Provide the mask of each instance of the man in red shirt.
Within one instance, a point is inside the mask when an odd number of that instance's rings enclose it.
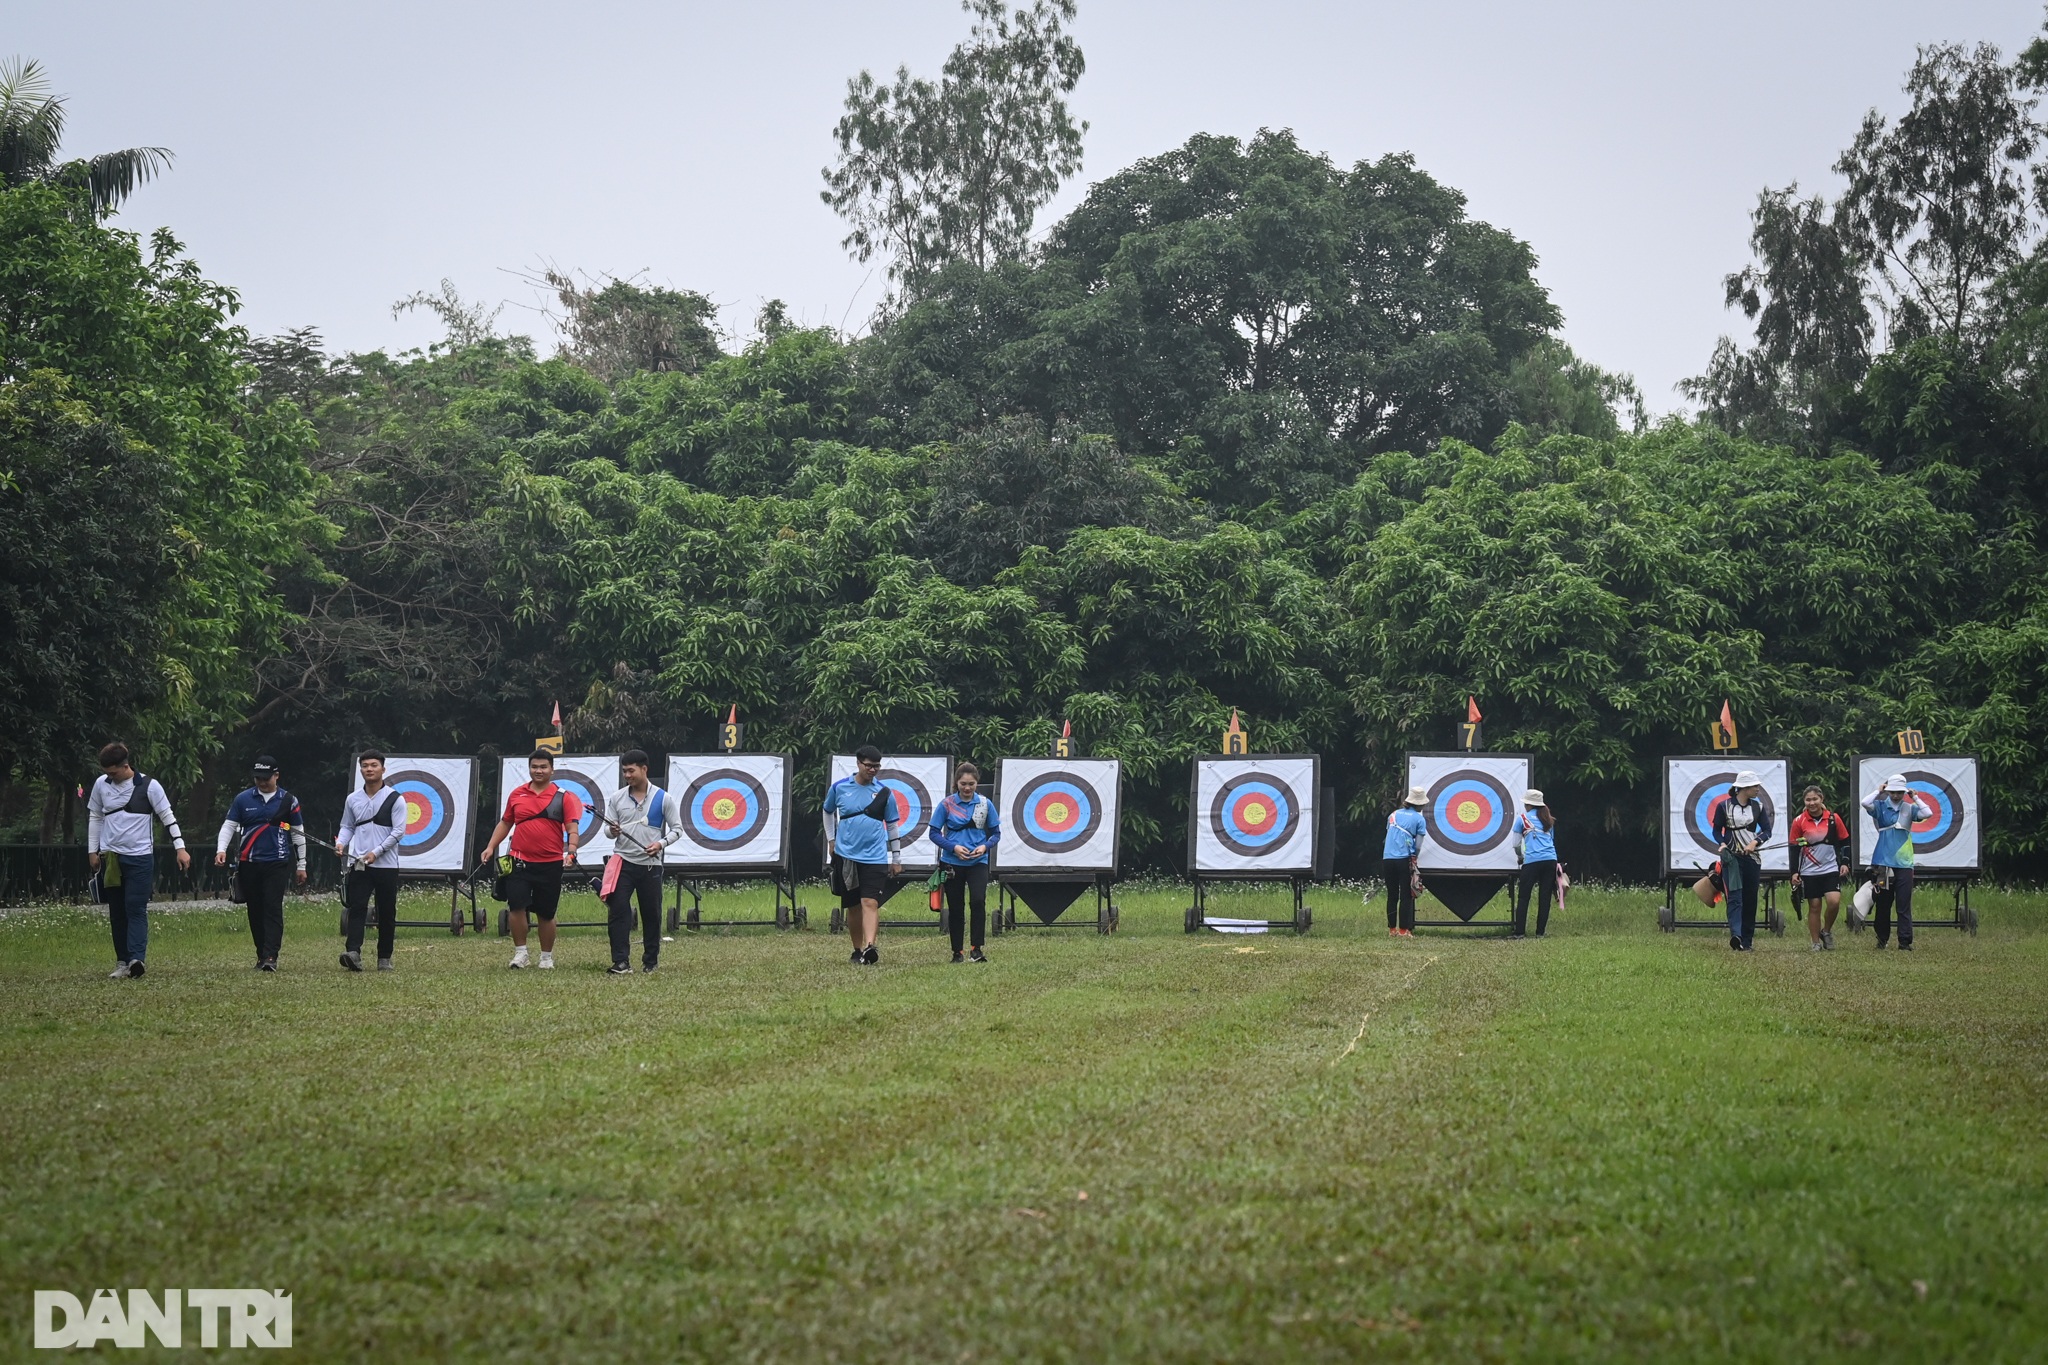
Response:
[[[554,757],[545,750],[537,750],[528,757],[530,782],[511,791],[483,855],[486,862],[496,859],[500,844],[510,835],[511,870],[506,879],[507,902],[515,952],[509,966],[518,970],[528,965],[528,910],[540,919],[540,969],[552,969],[556,917],[565,865],[575,867],[583,807],[579,796],[558,787],[553,781]]]
[[[1807,901],[1811,952],[1833,949],[1832,929],[1841,903],[1840,881],[1843,858],[1849,843],[1849,833],[1841,817],[1827,808],[1820,787],[1808,786],[1803,795],[1803,808],[1790,825],[1788,832],[1793,856],[1793,884],[1795,897]]]

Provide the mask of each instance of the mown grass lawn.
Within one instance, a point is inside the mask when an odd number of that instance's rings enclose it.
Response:
[[[1843,933],[1835,954],[1807,954],[1801,932],[1739,957],[1715,934],[1657,934],[1650,892],[1579,892],[1548,940],[1517,943],[1439,933],[1397,945],[1355,894],[1322,894],[1314,935],[1191,939],[1179,932],[1184,891],[1126,891],[1120,935],[1024,933],[995,940],[989,967],[950,967],[934,934],[885,934],[880,968],[851,969],[812,890],[813,933],[704,933],[669,945],[661,973],[609,979],[601,931],[565,933],[557,972],[508,973],[501,940],[403,930],[395,975],[341,973],[331,903],[292,911],[280,974],[257,975],[238,911],[158,915],[144,981],[109,982],[105,927],[81,910],[0,919],[0,1351],[29,1358],[33,1288],[268,1286],[294,1292],[295,1354],[306,1359],[1069,1361],[1656,1359],[2041,1360],[2048,1349],[2048,898],[1982,894],[1980,937],[1931,929],[1910,958]]]

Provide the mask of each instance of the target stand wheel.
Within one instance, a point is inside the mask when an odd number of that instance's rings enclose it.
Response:
[[[486,910],[481,904],[473,906],[472,917],[472,931],[476,934],[480,935],[484,933],[486,928]]]
[[[1978,929],[1978,916],[1974,907],[1964,906],[1960,918],[1962,927],[1973,937],[1977,935]]]
[[[775,909],[775,925],[778,930],[787,931],[791,926],[792,911],[790,907],[778,900]]]
[[[799,905],[794,908],[793,915],[793,923],[795,928],[799,930],[806,930],[808,925],[808,914],[806,906]]]
[[[1198,918],[1199,912],[1198,907],[1190,905],[1184,912],[1184,932],[1190,934],[1196,933],[1198,929]]]
[[[846,927],[844,907],[835,907],[830,914],[829,927],[829,932],[835,935],[845,931]]]
[[[1782,937],[1786,929],[1786,923],[1783,911],[1774,906],[1768,912],[1767,923],[1769,931],[1774,935]]]
[[[498,936],[502,938],[510,936],[509,915],[509,909],[501,909],[498,913]]]
[[[1120,909],[1113,900],[1109,905],[1110,927],[1110,932],[1114,933],[1120,928]]]
[[[1304,904],[1296,913],[1294,923],[1294,931],[1297,936],[1305,935],[1309,932],[1312,916],[1310,909]]]
[[[701,924],[701,917],[699,908],[694,904],[685,916],[685,928],[690,932],[696,932],[700,930]]]
[[[1660,931],[1667,933],[1675,932],[1675,912],[1671,906],[1660,906],[1657,911],[1657,923]]]

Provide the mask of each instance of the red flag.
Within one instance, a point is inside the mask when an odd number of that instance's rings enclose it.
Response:
[[[562,721],[560,709],[558,700],[553,705],[552,725],[559,731],[562,726]]]
[[[1237,709],[1233,708],[1232,715],[1228,727],[1227,733],[1232,734],[1239,733],[1241,728]]]
[[[1063,726],[1062,737],[1071,738],[1071,722],[1070,719],[1063,722]]]
[[[737,723],[737,708],[735,703],[730,707],[727,724],[732,725]]]
[[[1730,748],[1738,747],[1736,726],[1729,701],[1725,698],[1720,714],[1720,723],[1726,733],[1728,743]]]
[[[1474,698],[1468,695],[1468,722],[1475,725],[1481,723],[1483,718]]]

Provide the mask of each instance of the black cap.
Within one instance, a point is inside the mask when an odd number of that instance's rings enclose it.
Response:
[[[274,757],[267,755],[259,755],[252,764],[252,771],[257,775],[276,775],[279,770],[277,762]]]

